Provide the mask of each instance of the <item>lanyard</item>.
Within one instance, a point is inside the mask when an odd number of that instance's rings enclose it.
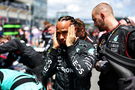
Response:
[[[120,25],[119,23],[118,26],[112,31],[107,40],[107,42],[111,39],[112,35],[117,31]]]
[[[105,42],[106,41],[106,45],[108,43],[112,36],[118,29],[120,25],[120,22],[116,27],[110,34],[108,37],[108,39],[106,40],[102,40],[100,44],[98,45],[100,46],[104,44]]]

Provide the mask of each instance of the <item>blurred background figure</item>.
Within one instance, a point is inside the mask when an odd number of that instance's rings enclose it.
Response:
[[[37,27],[33,27],[31,32],[32,36],[32,46],[37,47],[39,46],[39,42],[41,33],[39,29]]]
[[[44,21],[44,26],[45,28],[42,33],[42,37],[44,44],[45,52],[47,52],[52,45],[52,37],[54,33],[56,30],[56,26],[52,24],[51,23],[46,21],[45,23]]]
[[[22,40],[26,43],[28,43],[28,39],[27,41],[25,30],[22,28],[19,29],[20,40]]]
[[[88,30],[86,30],[85,23],[79,18],[77,18],[75,19],[78,24],[78,29],[79,27],[77,34],[77,35],[80,39],[85,40],[92,43],[92,44],[96,44],[98,40],[99,32],[99,30],[97,29],[93,30],[93,32],[88,32]],[[92,29],[93,29],[93,28],[92,27]]]
[[[119,24],[125,25],[127,25],[130,26],[128,25],[132,26],[130,25],[135,26],[135,21],[133,19],[126,17],[124,18],[119,21],[121,23]]]

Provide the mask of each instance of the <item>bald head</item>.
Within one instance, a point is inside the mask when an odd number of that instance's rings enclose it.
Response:
[[[111,6],[109,4],[105,3],[101,3],[99,4],[93,9],[92,13],[94,14],[98,14],[103,13],[109,15],[113,15],[113,11]]]
[[[105,3],[101,3],[99,4],[93,9],[92,14],[92,18],[94,22],[95,27],[96,26],[101,30],[99,31],[108,30],[109,31],[114,30],[112,29],[118,25],[118,22],[115,18],[113,14],[113,12],[112,8],[109,4]]]

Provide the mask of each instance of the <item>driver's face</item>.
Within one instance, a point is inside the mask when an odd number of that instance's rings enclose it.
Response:
[[[57,24],[57,31],[56,29],[57,38],[58,42],[63,45],[66,45],[66,41],[68,30],[68,29],[71,25],[71,21],[69,20],[67,21],[59,21]]]

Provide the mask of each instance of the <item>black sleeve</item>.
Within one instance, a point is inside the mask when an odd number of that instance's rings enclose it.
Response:
[[[133,32],[132,33],[128,35],[127,40],[127,51],[130,57],[135,59],[135,52],[134,54],[135,50],[135,31]]]
[[[3,68],[10,68],[8,67],[12,66],[13,62],[17,59],[13,54],[15,53],[9,53],[7,57],[8,58],[3,61],[4,65],[3,63]]]
[[[14,39],[9,41],[8,42],[1,45],[0,46],[0,53],[4,53],[14,51],[18,49],[18,47],[15,40]]]
[[[57,57],[58,53],[56,49],[51,49],[51,52],[47,55],[44,66],[43,71],[44,72],[42,72],[45,77],[47,74],[48,72],[48,74],[52,72],[56,67],[57,63]]]
[[[46,78],[46,79],[50,77],[54,74],[56,70],[57,60],[57,54],[58,56],[57,50],[53,49],[51,49],[51,52],[46,56],[48,57],[45,57],[44,63],[35,69],[35,72],[37,72],[37,74],[41,74],[42,75],[38,75],[41,76]]]
[[[90,73],[95,62],[95,58],[94,51],[95,53],[94,49],[95,50],[91,43],[86,43],[85,41],[81,41],[77,43],[73,46],[68,47],[68,54],[69,58],[72,68],[75,72],[77,75],[78,76],[81,78],[85,77],[89,74],[87,73]]]

